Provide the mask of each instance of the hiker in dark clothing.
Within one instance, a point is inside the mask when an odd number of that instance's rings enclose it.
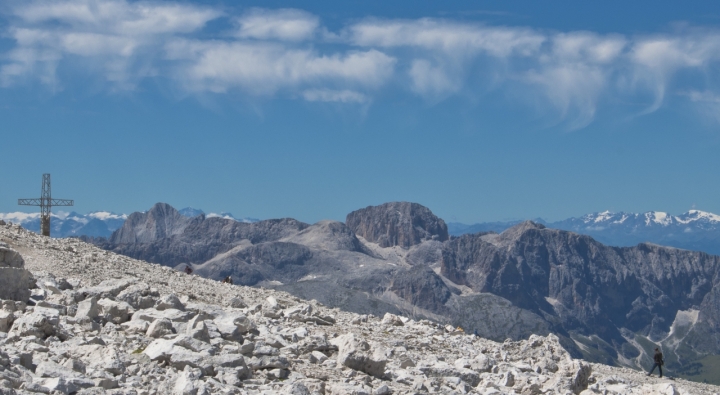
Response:
[[[654,364],[652,368],[649,373],[647,373],[648,376],[652,375],[653,372],[656,366],[659,370],[659,377],[662,378],[662,366],[664,363],[663,355],[658,348],[655,348],[654,360]]]
[[[191,275],[193,271],[192,269],[189,265],[187,265],[186,264],[185,273],[189,275],[190,273]]]

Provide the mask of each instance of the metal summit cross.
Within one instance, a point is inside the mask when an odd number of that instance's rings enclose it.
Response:
[[[40,206],[41,210],[40,225],[41,223],[41,234],[45,236],[50,236],[50,222],[51,206],[73,206],[74,202],[73,200],[61,199],[53,199],[51,196],[51,187],[50,174],[43,174],[42,191],[40,199],[18,199],[18,204],[21,205]]]

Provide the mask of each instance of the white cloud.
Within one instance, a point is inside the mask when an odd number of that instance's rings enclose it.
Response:
[[[168,59],[186,61],[181,70],[181,78],[188,89],[196,91],[226,92],[235,87],[255,94],[270,95],[283,88],[311,84],[336,83],[373,88],[382,85],[393,73],[395,59],[377,50],[353,51],[343,54],[322,55],[307,49],[291,49],[279,44],[238,42],[216,42],[177,40],[167,46]]]
[[[312,38],[319,25],[319,18],[316,16],[301,10],[293,9],[265,10],[267,9],[254,9],[249,12],[238,19],[239,29],[237,35],[242,38],[248,38],[265,40],[270,39],[274,39],[290,41],[301,41]]]
[[[411,90],[425,96],[443,96],[457,91],[461,88],[462,82],[456,77],[454,78],[450,76],[445,68],[431,64],[430,61],[423,59],[417,59],[412,62],[409,72],[412,82]]]
[[[164,4],[143,2],[83,0],[18,1],[10,8],[14,21],[6,33],[16,41],[16,46],[7,55],[8,62],[0,66],[0,85],[9,86],[27,76],[38,76],[41,81],[55,89],[60,85],[55,74],[58,63],[69,56],[78,56],[86,59],[88,65],[100,64],[106,80],[112,82],[115,88],[132,89],[137,81],[148,74],[145,60],[139,60],[140,67],[133,61],[143,50],[150,52],[170,36],[198,31],[209,21],[222,15],[219,11],[207,8],[169,3]]]
[[[569,63],[564,65],[556,65],[537,71],[530,71],[524,76],[527,82],[538,85],[542,93],[559,112],[560,118],[567,120],[567,125],[570,130],[580,129],[588,125],[594,118],[597,108],[598,97],[606,87],[606,77],[602,69],[590,66],[583,63]]]
[[[443,19],[424,18],[414,20],[369,18],[349,23],[332,33],[316,15],[297,9],[252,9],[240,15],[230,15],[220,9],[183,3],[118,0],[12,0],[0,16],[1,33],[15,44],[0,56],[0,86],[9,87],[28,80],[39,80],[54,91],[75,84],[57,75],[57,70],[68,70],[107,81],[110,90],[133,89],[143,80],[159,74],[190,92],[241,92],[247,95],[285,95],[311,101],[330,101],[348,103],[371,103],[377,90],[398,88],[436,103],[458,93],[471,98],[491,90],[509,93],[506,97],[530,103],[550,117],[558,117],[571,129],[581,128],[592,122],[603,105],[610,103],[646,101],[646,113],[658,110],[666,100],[667,92],[691,92],[682,96],[706,112],[716,111],[718,93],[709,85],[707,76],[720,61],[720,30],[700,29],[651,36],[605,35],[584,31],[556,32],[524,27],[494,26]],[[237,25],[226,31],[202,31],[210,21],[220,18]],[[691,82],[687,75],[700,76]]]
[[[720,33],[713,31],[697,31],[677,36],[660,36],[638,39],[633,48],[631,60],[634,67],[633,86],[640,86],[650,90],[654,96],[654,102],[645,110],[645,114],[656,110],[663,104],[668,86],[677,72],[681,70],[704,70],[709,63],[720,60]]]
[[[459,56],[484,52],[495,57],[506,57],[514,54],[525,56],[530,56],[537,53],[546,37],[529,29],[519,28],[487,27],[475,24],[468,24],[451,21],[425,18],[417,20],[367,20],[350,26],[346,33],[349,41],[356,45],[363,46],[396,47],[408,46],[441,51]]]
[[[115,33],[123,35],[134,36],[181,33],[190,33],[203,27],[207,22],[220,16],[221,12],[208,8],[172,3],[131,2],[123,0],[45,0],[21,2],[14,10],[14,14],[27,23],[37,24],[46,23],[58,23],[62,26],[70,27],[74,30],[90,30]]]
[[[605,37],[587,32],[560,33],[549,39],[549,48],[538,57],[538,61],[533,68],[523,73],[521,79],[539,89],[541,95],[550,104],[557,109],[560,119],[565,120],[568,128],[574,130],[585,127],[594,119],[601,96],[611,88],[610,80],[617,69],[628,43],[624,38],[617,36]]]
[[[608,64],[615,61],[619,58],[627,44],[627,40],[621,36],[613,36],[605,37],[589,32],[573,32],[557,34],[552,38],[551,55],[555,60],[564,61],[577,61],[598,64]]]
[[[302,96],[305,100],[313,102],[328,102],[351,103],[357,103],[361,104],[370,102],[368,97],[364,94],[356,91],[348,90],[315,89],[311,89],[303,92]]]

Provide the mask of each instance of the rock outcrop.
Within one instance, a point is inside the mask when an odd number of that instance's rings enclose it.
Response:
[[[0,299],[19,301],[27,301],[30,296],[29,286],[33,280],[30,272],[24,269],[24,261],[21,255],[16,251],[9,247],[6,243],[0,242]]]
[[[311,394],[316,395],[367,394],[377,395],[438,393],[449,394],[650,394],[709,395],[720,391],[719,387],[698,383],[647,377],[641,372],[588,363],[571,358],[554,335],[530,337],[526,340],[499,343],[468,334],[453,326],[388,314],[383,319],[328,308],[316,301],[306,301],[283,292],[226,284],[98,250],[78,240],[58,240],[45,238],[16,227],[0,226],[0,237],[22,253],[39,286],[31,295],[36,304],[2,300],[0,315],[11,315],[15,320],[9,327],[0,325],[0,394],[250,394]]]
[[[403,202],[393,202],[375,206],[369,206],[363,209],[354,211],[347,215],[346,222],[347,226],[358,235],[371,242],[376,243],[382,247],[398,246],[406,248],[419,244],[425,240],[435,240],[444,241],[448,240],[448,231],[445,222],[436,216],[427,208],[417,203]]]

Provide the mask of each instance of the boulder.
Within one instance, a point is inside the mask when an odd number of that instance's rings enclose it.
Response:
[[[440,378],[445,377],[458,377],[463,381],[472,386],[476,386],[480,381],[480,375],[476,372],[474,370],[462,367],[453,366],[445,362],[438,362],[428,366],[421,366],[419,370],[429,377],[436,377]]]
[[[50,360],[41,362],[37,366],[34,373],[39,377],[63,377],[68,378],[73,377],[77,377],[82,374],[76,371],[71,368],[61,365]]]
[[[200,377],[202,376],[202,372],[198,369],[193,369],[189,367],[183,370],[177,377],[175,384],[172,389],[172,395],[198,395]]]
[[[8,246],[6,243],[0,242],[0,268],[24,268],[24,260],[20,254],[16,251]]]
[[[161,297],[157,302],[155,306],[155,309],[160,311],[168,309],[174,309],[184,311],[186,306],[182,303],[176,295],[172,294],[168,294]]]
[[[396,315],[390,313],[386,313],[383,318],[381,322],[381,324],[391,326],[403,326],[404,324],[400,317]]]
[[[97,303],[100,310],[100,314],[108,321],[110,321],[116,324],[121,324],[130,320],[135,311],[127,302],[121,301],[115,301],[108,299],[100,299]]]
[[[57,331],[59,322],[59,311],[52,309],[35,307],[33,313],[24,315],[19,318],[14,322],[9,334],[21,337],[32,336],[42,339],[55,335]]]
[[[14,319],[14,315],[10,312],[4,310],[0,310],[0,332],[4,332],[7,333],[10,329],[13,323]]]
[[[383,377],[387,360],[385,356],[385,350],[378,346],[371,347],[370,344],[352,334],[346,334],[331,340],[330,343],[338,347],[338,353],[337,362],[338,366],[343,366],[366,373],[372,376],[380,378]]]
[[[126,302],[132,306],[135,310],[151,308],[156,305],[156,300],[159,295],[157,291],[151,288],[145,283],[138,283],[130,286],[119,293],[116,299],[122,301]]]
[[[133,284],[137,280],[129,278],[123,278],[121,279],[115,279],[105,280],[95,286],[86,288],[78,289],[79,292],[92,296],[94,295],[100,298],[113,296],[113,298],[118,296],[121,292]]]
[[[143,320],[151,323],[156,320],[164,318],[174,322],[187,323],[194,315],[194,313],[187,311],[182,311],[175,309],[168,309],[160,311],[153,308],[138,310],[132,316],[131,320]]]
[[[97,317],[100,313],[100,309],[97,303],[99,298],[92,296],[80,302],[75,313],[75,319],[81,319],[86,318],[91,320]]]
[[[174,332],[174,329],[171,321],[165,318],[160,318],[152,322],[147,329],[146,336],[153,338],[159,338]]]
[[[25,302],[29,300],[31,293],[29,287],[32,280],[32,274],[28,271],[21,268],[5,266],[6,267],[0,267],[0,299]]]
[[[255,324],[246,316],[240,312],[229,311],[222,314],[213,319],[213,321],[217,328],[223,339],[230,340],[242,340],[242,335],[256,328]]]

